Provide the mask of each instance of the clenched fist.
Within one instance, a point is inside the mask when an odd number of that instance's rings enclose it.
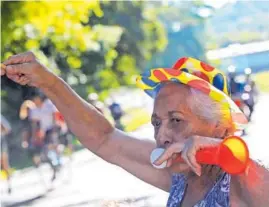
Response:
[[[32,52],[28,52],[20,54],[11,56],[5,61],[1,64],[1,76],[5,74],[8,78],[21,85],[27,85],[34,86],[40,88],[47,88],[51,87],[54,83],[56,79],[56,76],[52,73],[44,66],[40,63]]]

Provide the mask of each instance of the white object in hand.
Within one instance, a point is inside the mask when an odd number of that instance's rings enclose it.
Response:
[[[153,150],[150,156],[150,160],[152,165],[156,168],[158,169],[162,169],[166,167],[167,163],[167,161],[165,161],[160,165],[155,165],[154,162],[164,153],[165,149],[161,148],[157,148]]]

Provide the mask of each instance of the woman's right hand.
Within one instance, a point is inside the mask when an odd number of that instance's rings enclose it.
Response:
[[[199,176],[201,176],[201,165],[197,162],[196,157],[196,153],[201,149],[218,146],[221,144],[222,140],[217,138],[213,138],[198,136],[194,136],[187,139],[183,142],[177,142],[169,146],[164,152],[154,163],[156,165],[160,165],[164,162],[167,161],[167,167],[173,168],[181,172],[188,169],[189,168]],[[173,163],[173,162],[176,157],[178,153],[181,153],[181,156],[185,163]]]
[[[28,85],[37,87],[42,88],[48,88],[54,85],[54,84],[56,80],[56,76],[52,73],[44,66],[38,61],[35,55],[31,52],[25,52],[27,53],[23,53],[16,55],[14,55],[10,57],[5,61],[1,64],[1,76],[6,75],[7,75],[8,78],[21,85]]]

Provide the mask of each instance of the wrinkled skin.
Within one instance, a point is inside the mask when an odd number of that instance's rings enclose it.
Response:
[[[168,166],[171,166],[171,172],[181,172],[183,168],[188,170],[186,164],[176,164],[172,165],[172,161],[173,153],[183,151],[182,153],[183,157],[192,169],[199,175],[201,174],[201,169],[200,165],[196,163],[194,157],[198,147],[197,145],[199,142],[199,148],[204,146],[218,145],[221,140],[217,140],[209,137],[221,138],[221,137],[225,136],[226,129],[221,127],[217,122],[211,122],[202,119],[192,112],[188,106],[189,104],[188,100],[190,97],[190,92],[188,86],[174,83],[168,83],[163,86],[156,98],[152,118],[152,124],[154,127],[155,137],[158,147],[167,148],[167,156],[164,155],[162,161],[166,160],[168,157]]]

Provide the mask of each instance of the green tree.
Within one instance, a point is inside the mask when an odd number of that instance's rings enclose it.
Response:
[[[52,3],[47,1],[39,2],[2,2],[2,24],[3,29],[1,45],[2,45],[1,57],[4,59],[13,54],[29,50],[33,50],[43,62],[44,62],[57,73],[62,75],[70,84],[75,86],[79,91],[81,84],[86,85],[89,91],[106,91],[106,89],[116,87],[123,85],[130,84],[134,74],[138,73],[137,69],[142,68],[146,60],[149,60],[153,54],[163,49],[166,44],[166,39],[164,31],[159,21],[154,17],[148,15],[143,2],[101,2],[95,1],[85,2],[81,1],[77,2],[56,2]],[[88,91],[80,91],[84,96]]]
[[[166,35],[161,23],[155,16],[147,15],[147,8],[143,2],[117,1],[58,1],[51,2],[49,1],[21,1],[17,2],[5,1],[1,3],[1,60],[5,59],[10,55],[32,50],[45,65],[68,82],[81,96],[85,98],[89,92],[98,92],[103,99],[108,95],[109,89],[132,84],[135,77],[144,66],[145,62],[151,58],[155,53],[164,49],[166,45]],[[2,88],[1,90],[2,112],[9,119],[14,127],[14,139],[11,139],[15,147],[19,147],[20,124],[18,117],[19,108],[23,100],[29,98],[29,96],[35,89],[28,87],[22,87],[3,77],[1,83]],[[17,151],[13,153],[21,153]]]

